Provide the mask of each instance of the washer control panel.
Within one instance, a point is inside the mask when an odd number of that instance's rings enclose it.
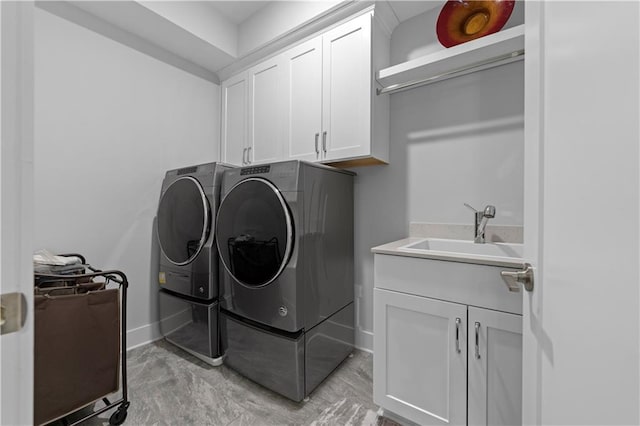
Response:
[[[266,165],[264,166],[257,166],[253,167],[245,168],[242,169],[240,174],[241,176],[258,174],[269,173],[270,171],[270,165]]]

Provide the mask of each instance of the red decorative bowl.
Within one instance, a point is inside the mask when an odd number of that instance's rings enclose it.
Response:
[[[463,0],[449,0],[444,5],[437,20],[436,33],[441,44],[447,48],[497,32],[504,26],[511,15],[515,4],[515,0],[492,0],[485,1]]]

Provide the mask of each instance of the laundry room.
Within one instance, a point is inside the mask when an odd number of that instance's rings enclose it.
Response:
[[[627,283],[640,281],[638,148],[640,103],[640,5],[617,1],[609,12],[628,37],[620,47],[624,60],[591,34],[581,43],[595,51],[571,50],[572,65],[550,45],[569,46],[570,35],[598,19],[598,2],[584,2],[584,23],[570,20],[572,6],[520,0],[338,1],[288,1],[2,2],[3,81],[2,240],[3,317],[9,278],[36,272],[36,294],[26,298],[20,352],[3,353],[2,424],[378,425],[495,424],[602,424],[614,409],[617,424],[639,423],[640,291]],[[54,271],[72,271],[75,298],[89,300],[108,288],[118,288],[112,338],[98,338],[107,329],[98,323],[80,343],[111,353],[108,375],[116,389],[71,401],[57,395],[72,387],[89,388],[100,380],[91,375],[44,385],[42,339],[61,353],[72,351],[58,334],[42,338],[44,311],[65,298],[38,287],[41,282],[72,286],[56,272],[39,273],[44,263]],[[588,302],[602,304],[601,313],[588,321],[603,331],[597,338],[603,348],[624,331],[625,357],[597,350],[573,368],[564,364],[592,346],[573,334],[587,308],[569,307],[579,287]],[[612,290],[603,296],[597,284],[605,272],[576,258],[635,264],[631,280],[608,269]],[[618,222],[601,231],[584,215],[596,209],[591,191],[617,213]],[[604,71],[606,62],[617,64],[618,81],[596,82],[574,72],[587,64]],[[594,382],[619,386],[618,400],[586,383],[580,372],[589,362],[607,366],[607,372],[592,372]],[[578,242],[585,231],[616,250],[594,253]],[[589,110],[578,86],[586,80],[602,99]],[[564,393],[604,402],[572,410]],[[595,140],[613,135],[620,141],[617,149],[603,148]],[[33,382],[10,398],[4,383]],[[614,311],[627,326],[615,333]],[[581,143],[568,136],[578,126]],[[613,130],[603,136],[596,121]],[[597,166],[604,172],[599,178],[589,173]]]

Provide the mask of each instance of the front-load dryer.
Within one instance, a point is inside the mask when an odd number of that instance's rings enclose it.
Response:
[[[218,333],[218,323],[219,263],[215,241],[215,218],[219,203],[222,174],[231,167],[218,163],[208,163],[167,171],[163,180],[156,221],[156,234],[160,250],[158,272],[160,291],[161,330],[166,339],[210,363],[219,364],[220,351]]]
[[[353,173],[318,164],[294,161],[275,163],[225,171],[217,222],[217,244],[223,269],[221,275],[221,330],[226,364],[253,380],[293,400],[300,401],[314,389],[353,349]]]

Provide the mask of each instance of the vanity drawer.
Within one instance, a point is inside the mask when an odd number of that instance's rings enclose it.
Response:
[[[437,260],[406,256],[399,256],[383,254],[375,254],[374,268],[375,288],[391,290],[421,296],[522,315],[522,293],[509,292],[500,275],[500,271],[516,271],[520,269],[449,261]]]

